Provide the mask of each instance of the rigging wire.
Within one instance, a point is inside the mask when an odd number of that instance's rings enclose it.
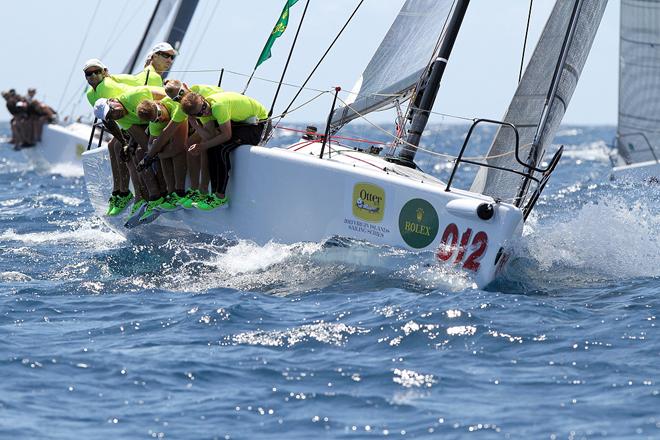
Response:
[[[360,0],[360,1],[354,10],[329,46],[316,65],[308,76],[303,83],[299,90],[282,113],[285,115],[294,103],[308,82],[314,74],[341,35],[348,25],[361,6],[365,0]]]
[[[526,46],[527,45],[529,29],[530,25],[531,17],[532,12],[533,0],[530,0],[529,10],[528,15],[525,34],[522,52],[520,68],[519,76],[518,80],[519,84],[522,78],[524,62]]]
[[[72,78],[74,70],[76,67],[81,53],[85,43],[91,30],[97,13],[101,3],[101,0],[99,0],[97,3],[91,18],[84,36],[81,41],[78,51],[74,59],[66,85],[62,93],[60,100],[58,104],[58,109],[60,109]]]

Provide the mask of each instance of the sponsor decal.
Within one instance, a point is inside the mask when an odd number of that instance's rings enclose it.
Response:
[[[459,230],[456,224],[450,223],[445,229],[442,235],[439,247],[436,253],[437,258],[442,261],[449,261],[454,257],[454,264],[458,265],[462,265],[463,269],[477,272],[481,265],[480,261],[487,249],[488,245],[488,237],[487,233],[483,231],[478,231],[472,238],[472,228],[467,228],[460,236],[460,244],[459,241]],[[467,251],[470,251],[469,255],[465,259]],[[473,242],[470,243],[471,237]]]
[[[385,235],[390,233],[390,230],[386,227],[380,225],[372,224],[353,219],[349,219],[345,218],[344,223],[351,231],[362,234],[367,234],[377,238],[383,238]]]
[[[439,226],[439,220],[435,208],[427,201],[419,198],[408,201],[401,210],[399,217],[399,230],[402,237],[407,244],[412,247],[418,249],[426,247],[434,240],[437,235]]]
[[[385,207],[385,191],[379,186],[367,183],[356,183],[353,190],[352,207],[352,212],[354,217],[373,223],[379,223],[383,220]]]

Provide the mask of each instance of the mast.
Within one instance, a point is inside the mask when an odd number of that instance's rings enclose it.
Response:
[[[423,85],[416,95],[415,101],[411,103],[412,109],[410,118],[412,122],[408,132],[407,144],[402,148],[396,162],[407,166],[414,167],[413,161],[423,132],[426,125],[438,91],[443,74],[468,6],[470,0],[457,0],[454,10],[447,25],[446,35],[443,39],[436,59],[432,64],[425,79],[419,82]]]
[[[174,19],[171,25],[169,32],[164,41],[168,42],[178,51],[185,36],[186,32],[196,10],[199,0],[185,0],[180,2]],[[160,75],[163,79],[167,77],[168,72],[164,72]]]
[[[130,73],[134,71],[137,63],[138,57],[141,52],[151,27],[154,21],[160,6],[162,0],[158,0],[154,8],[153,12],[147,25],[144,32],[139,44],[136,49],[127,66],[126,73]]]

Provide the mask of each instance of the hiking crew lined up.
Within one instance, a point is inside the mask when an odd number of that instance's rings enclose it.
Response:
[[[167,80],[164,85],[161,74],[169,69],[177,53],[170,44],[163,42],[154,46],[147,57],[144,70],[136,75],[121,74],[113,76],[99,59],[90,59],[82,67],[89,86],[87,97],[97,119],[101,120],[113,137],[108,146],[113,179],[113,188],[106,215],[116,216],[126,211],[130,204],[126,226],[131,227],[152,221],[161,213],[183,209],[198,209],[207,211],[228,206],[229,198],[226,192],[231,168],[230,153],[241,145],[258,145],[268,126],[266,108],[255,99],[211,85],[188,85],[178,80]],[[132,181],[135,195],[128,189]],[[191,185],[186,189],[186,175]]]

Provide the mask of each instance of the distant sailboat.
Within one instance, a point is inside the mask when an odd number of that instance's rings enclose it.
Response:
[[[156,41],[167,41],[177,49],[180,45],[197,6],[198,0],[158,0],[140,41],[128,62],[124,72],[133,73],[137,70],[141,69],[148,52]],[[36,147],[22,150],[28,159],[39,167],[47,167],[67,164],[82,169],[81,155],[86,149],[89,143],[92,130],[91,125],[79,122],[74,122],[66,125],[56,124],[44,125],[42,140]],[[96,130],[93,144],[98,143],[99,132]],[[82,72],[76,72],[82,79]]]
[[[660,180],[660,0],[622,0],[620,17],[619,80],[619,105],[616,141],[616,151],[611,156],[613,167],[612,178],[635,178]]]
[[[154,222],[126,230],[123,219],[103,216],[109,194],[111,174],[105,148],[83,153],[87,191],[98,215],[118,232],[130,238],[156,239],[163,236],[231,235],[263,244],[272,241],[287,243],[322,240],[338,236],[417,251],[432,251],[441,263],[467,272],[480,288],[490,284],[505,263],[508,244],[522,233],[522,226],[561,155],[556,153],[547,168],[540,168],[544,152],[560,122],[585,61],[605,7],[606,0],[558,0],[554,8],[503,122],[479,120],[474,124],[495,123],[503,127],[497,135],[483,169],[469,192],[453,187],[452,182],[462,163],[477,163],[462,157],[469,140],[471,129],[448,182],[443,182],[415,167],[414,159],[469,0],[407,0],[355,87],[355,99],[330,114],[328,130],[334,132],[357,117],[409,98],[407,136],[398,138],[399,153],[384,157],[355,150],[323,136],[307,135],[292,145],[280,148],[246,146],[235,150],[229,192],[231,201],[228,209],[215,211],[183,210],[161,214]]]

